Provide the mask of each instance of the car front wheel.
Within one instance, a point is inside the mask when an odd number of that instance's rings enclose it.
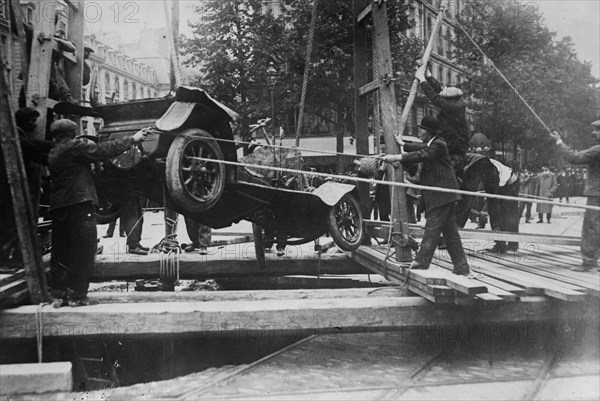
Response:
[[[223,159],[223,154],[220,147],[211,134],[201,129],[189,129],[178,135],[170,145],[166,163],[166,177],[167,185],[171,198],[183,208],[192,212],[203,212],[209,209],[217,203],[225,187],[225,165],[215,161]]]
[[[343,196],[330,210],[328,216],[328,228],[331,236],[337,246],[346,251],[354,251],[360,246],[363,235],[363,224],[362,215],[358,201],[349,193]]]

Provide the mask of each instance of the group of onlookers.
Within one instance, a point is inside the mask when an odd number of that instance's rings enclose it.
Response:
[[[532,202],[520,202],[519,210],[520,210],[519,216],[522,217],[525,210],[525,223],[530,223],[532,219],[532,205],[536,199],[547,200],[559,199],[560,203],[564,199],[568,203],[571,197],[579,196],[583,196],[585,185],[588,175],[587,169],[583,169],[570,167],[558,169],[552,169],[547,165],[543,165],[539,171],[526,168],[520,174],[520,196],[532,198]],[[536,212],[538,215],[538,223],[543,223],[545,216],[547,223],[551,223],[552,211],[552,205],[537,203]]]

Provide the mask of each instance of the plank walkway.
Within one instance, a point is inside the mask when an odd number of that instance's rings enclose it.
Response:
[[[450,303],[465,305],[483,301],[488,302],[518,302],[523,295],[539,295],[570,302],[581,302],[590,297],[596,298],[600,296],[600,275],[598,271],[582,272],[574,272],[569,269],[582,263],[577,250],[571,247],[533,243],[526,244],[519,251],[502,254],[490,253],[475,250],[466,239],[464,245],[473,275],[469,278],[451,274],[452,266],[451,259],[446,251],[438,251],[429,270],[407,271],[406,267],[386,256],[388,252],[388,246],[374,245],[360,248],[351,254],[351,258],[374,272],[383,276],[434,303]]]

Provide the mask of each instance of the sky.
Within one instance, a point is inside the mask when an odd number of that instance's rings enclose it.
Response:
[[[538,10],[542,12],[549,30],[557,32],[558,37],[571,36],[580,60],[592,62],[592,72],[594,76],[600,79],[600,0],[521,0],[531,10]],[[141,28],[161,28],[166,26],[163,0],[125,0],[121,1],[109,0],[101,0],[85,2],[87,31],[91,33],[103,30],[118,31],[126,42],[137,41]],[[194,11],[195,7],[200,4],[202,0],[180,0],[181,15],[180,31],[185,34],[191,34],[187,21],[191,18],[197,18]]]
[[[536,0],[527,2],[536,6],[544,15],[546,24],[551,31],[555,31],[559,37],[570,36],[575,46],[576,51],[580,60],[592,62],[592,73],[596,78],[600,78],[600,0]]]

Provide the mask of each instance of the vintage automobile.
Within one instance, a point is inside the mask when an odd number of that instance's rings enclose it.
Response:
[[[282,174],[221,163],[216,161],[238,162],[237,150],[230,123],[237,117],[233,111],[212,98],[202,89],[191,87],[179,87],[174,96],[103,105],[78,114],[94,115],[103,118],[104,126],[97,135],[100,142],[130,135],[141,129],[150,128],[149,139],[96,168],[96,185],[101,204],[97,211],[98,223],[107,223],[117,217],[124,194],[133,192],[215,229],[226,227],[242,220],[252,221],[258,228],[267,229],[274,221],[275,231],[281,236],[283,232],[289,245],[308,242],[328,233],[340,248],[348,251],[356,249],[362,241],[363,226],[356,188],[351,184],[336,182],[326,182],[316,188],[298,184],[303,177],[289,177]],[[301,168],[298,151],[286,151],[263,148],[262,152],[271,152],[273,156],[260,159],[273,161],[273,165]],[[59,104],[54,109],[62,113],[75,113],[67,106]],[[257,160],[254,154],[242,160],[251,164]]]

